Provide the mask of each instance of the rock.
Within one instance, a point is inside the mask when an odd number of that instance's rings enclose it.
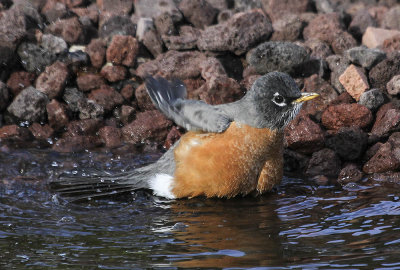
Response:
[[[135,117],[136,112],[134,108],[130,106],[124,105],[122,105],[119,111],[119,114],[117,118],[119,118],[121,122],[125,125],[129,124]]]
[[[166,119],[162,113],[158,111],[145,111],[147,112],[138,113],[135,120],[128,125],[122,128],[122,132],[124,141],[133,144],[142,143],[148,140],[152,140],[158,142],[163,142],[168,134],[168,131],[172,124],[172,122]]]
[[[368,47],[369,48],[375,48],[379,46],[382,46],[385,40],[400,34],[400,31],[396,30],[390,30],[381,28],[369,27],[368,27],[365,32],[362,38],[362,44]]]
[[[28,128],[30,132],[31,132],[35,139],[40,140],[46,140],[52,137],[54,133],[54,130],[48,125],[42,125],[38,123],[34,123]]]
[[[229,9],[224,9],[226,10],[221,10],[218,15],[217,18],[217,22],[220,23],[226,22],[228,20],[234,15],[234,11],[233,11]]]
[[[46,105],[46,109],[48,118],[48,120],[50,127],[51,127],[57,131],[62,129],[65,128],[69,121],[69,119],[66,110],[65,105],[61,103],[54,99],[53,99]]]
[[[283,18],[289,14],[297,14],[305,12],[311,9],[311,1],[307,0],[293,1],[287,0],[283,1],[275,0],[270,0],[268,1],[261,1],[263,8],[263,9],[274,22],[279,19]]]
[[[388,10],[385,14],[383,18],[382,25],[383,28],[400,30],[400,6],[398,5],[397,5]]]
[[[325,148],[321,150],[312,154],[312,155],[307,168],[306,173],[309,176],[314,176],[323,175],[329,177],[337,177],[339,173],[341,165],[341,161],[332,149]]]
[[[275,41],[296,41],[301,34],[304,27],[304,22],[297,15],[293,14],[288,14],[288,15],[284,17],[273,22],[272,26],[273,26],[274,31],[272,36],[270,40]]]
[[[110,40],[113,36],[118,35],[131,36],[135,36],[136,30],[136,28],[132,21],[131,21],[129,17],[125,16],[114,15],[101,24],[99,28],[99,37],[103,39],[104,40]]]
[[[126,68],[122,66],[110,65],[105,65],[101,70],[100,74],[107,80],[110,82],[115,82],[120,81],[126,78],[127,74],[127,72]]]
[[[197,43],[197,47],[201,50],[212,51],[230,51],[238,55],[240,55],[248,51],[248,50],[259,42],[267,39],[271,34],[273,30],[271,24],[260,10],[253,10],[246,12],[241,12],[236,14],[226,22],[207,27],[202,31]]]
[[[219,104],[223,104],[235,101],[244,94],[238,82],[235,80],[226,76],[227,75],[223,76],[215,76],[207,80],[205,84],[195,91],[195,95],[199,97],[202,100],[209,104],[215,105]]]
[[[92,65],[97,68],[101,68],[102,67],[105,60],[106,52],[106,46],[105,42],[100,39],[93,39],[89,44],[86,49],[86,53],[89,55]]]
[[[399,129],[400,121],[400,110],[395,108],[389,108],[386,106],[382,106],[380,110],[377,113],[375,122],[371,130],[371,134],[375,135],[379,137],[385,137],[391,132]]]
[[[66,152],[64,153],[73,152],[80,152],[85,150],[94,148],[102,145],[101,141],[98,137],[94,136],[70,136],[72,137],[67,137],[59,139],[53,146],[52,150],[59,152]]]
[[[306,169],[308,165],[309,159],[307,156],[291,150],[286,148],[285,148],[283,153],[284,159],[284,170],[285,172],[298,173],[303,174]]]
[[[36,81],[36,89],[44,93],[51,99],[55,98],[61,95],[67,82],[69,72],[67,67],[64,63],[57,61],[50,66],[46,67],[45,71],[39,75]]]
[[[7,107],[9,104],[10,99],[11,97],[9,91],[7,87],[7,85],[0,81],[0,112],[4,111]]]
[[[97,5],[95,4],[93,4],[87,7],[76,8],[72,8],[71,11],[77,15],[79,16],[81,23],[84,19],[85,21],[89,20],[91,24],[96,25],[98,24],[99,20],[99,10]]]
[[[368,10],[364,9],[361,9],[361,10],[357,12],[355,16],[353,18],[348,28],[349,33],[353,35],[357,40],[361,40],[362,37],[364,33],[368,27],[376,27],[377,23],[373,17],[369,14]]]
[[[362,178],[363,177],[363,173],[361,172],[355,164],[347,164],[340,172],[338,178],[338,182],[343,186],[350,183],[355,183],[359,182]]]
[[[200,36],[200,31],[197,29],[190,26],[182,26],[179,32],[179,36],[167,35],[169,36],[162,36],[162,38],[166,47],[170,50],[184,50],[195,49],[197,45],[197,41],[199,36]]]
[[[11,91],[13,95],[14,96],[18,95],[22,90],[30,86],[34,82],[35,78],[35,74],[23,71],[17,71],[12,73],[7,81],[7,85],[8,87]]]
[[[299,65],[308,59],[309,56],[306,50],[302,47],[290,42],[270,41],[271,42],[266,42],[259,45],[255,48],[249,51],[246,58],[248,63],[255,68],[256,71],[260,74],[265,74],[269,72],[276,71],[291,73],[297,65]]]
[[[369,75],[370,82],[372,87],[374,88],[378,88],[383,89],[386,85],[392,78],[394,76],[400,74],[400,52],[395,52],[387,55],[387,58],[379,63],[370,70]]]
[[[98,119],[88,119],[84,120],[79,120],[71,121],[68,125],[67,127],[68,133],[64,134],[64,137],[70,137],[86,135],[95,135],[97,132],[101,123],[102,122]]]
[[[122,135],[121,130],[115,127],[110,126],[106,126],[99,129],[99,135],[106,147],[110,148],[114,148],[122,145]]]
[[[374,173],[368,178],[378,182],[379,182],[379,185],[382,185],[382,183],[396,184],[400,183],[400,174],[399,172],[395,172],[391,171],[390,172],[382,173]]]
[[[117,106],[122,104],[124,101],[123,97],[113,88],[107,85],[102,85],[99,89],[93,90],[89,93],[88,99],[90,99],[94,101],[98,104],[102,106],[106,112],[111,111]]]
[[[331,71],[331,83],[339,93],[346,91],[341,83],[340,84],[339,78],[347,68],[350,64],[350,61],[346,58],[342,56],[336,55],[332,55],[328,57],[327,56],[326,60]]]
[[[13,117],[20,121],[37,122],[44,121],[46,117],[46,105],[49,101],[47,96],[33,87],[29,86],[20,92],[14,99],[7,109],[7,112]]]
[[[321,59],[319,59],[311,58],[307,60],[298,65],[293,68],[293,72],[290,74],[294,77],[308,77],[314,74],[318,75],[319,77],[323,78],[327,77],[328,71],[329,70],[327,62],[325,60]]]
[[[197,28],[204,29],[204,27],[211,25],[214,21],[218,12],[214,7],[205,0],[182,0],[179,5],[179,8],[183,14],[186,19]]]
[[[33,72],[37,74],[41,73],[45,68],[46,66],[51,65],[56,58],[56,56],[50,52],[42,48],[35,44],[31,43],[25,43],[27,42],[21,44],[18,48],[17,52],[21,60],[22,66],[29,72]]]
[[[157,109],[153,104],[148,94],[146,89],[145,84],[141,84],[135,91],[135,95],[139,109],[142,111],[155,110]]]
[[[385,100],[385,97],[383,93],[378,89],[372,89],[370,90],[365,92],[361,94],[360,98],[358,103],[362,105],[363,105],[369,109],[374,112],[377,111],[380,106],[384,104]]]
[[[332,49],[335,53],[339,54],[343,54],[343,52],[353,47],[357,46],[357,43],[355,39],[348,33],[344,31],[340,34],[336,35],[331,44]]]
[[[70,50],[70,51],[60,60],[66,64],[71,72],[75,74],[87,69],[87,66],[91,65],[90,64],[90,60],[89,55],[84,52],[80,50],[74,51],[72,46]]]
[[[364,47],[355,47],[345,51],[345,53],[344,54],[348,60],[355,64],[359,65],[369,70],[378,63],[385,59],[386,58],[386,54],[382,51],[378,49],[371,49]]]
[[[368,80],[362,69],[357,67],[354,65],[350,65],[343,73],[339,78],[340,83],[341,83],[347,92],[357,101],[359,101],[361,94],[365,92],[369,87],[368,82]]]
[[[144,38],[145,33],[150,30],[155,28],[154,23],[152,18],[148,18],[140,17],[137,23],[136,37],[138,41],[142,42]]]
[[[389,141],[380,147],[378,151],[369,161],[365,163],[363,167],[363,171],[368,174],[385,172],[389,171],[393,171],[399,169],[400,165],[400,161],[396,158],[395,153],[400,150],[398,147],[394,147]]]
[[[133,99],[134,95],[135,89],[133,85],[128,83],[129,84],[124,85],[120,92],[120,93],[123,97],[125,100],[130,101]]]
[[[142,41],[145,46],[150,52],[154,57],[156,57],[161,54],[162,54],[164,50],[163,46],[163,42],[160,36],[155,29],[150,29],[146,32],[145,33],[143,39],[143,41]]]
[[[382,47],[383,50],[388,53],[398,51],[400,51],[400,34],[384,40]]]
[[[104,114],[104,107],[98,104],[94,101],[89,99],[81,99],[80,101],[79,99],[77,106],[80,113],[79,112],[79,117],[81,120],[102,118]]]
[[[333,54],[332,50],[331,50],[329,45],[326,43],[317,39],[309,39],[305,41],[305,45],[310,48],[312,52],[311,51],[310,57],[313,58],[317,58],[324,59]]]
[[[326,141],[326,146],[330,148],[336,152],[342,160],[356,160],[362,156],[366,149],[368,140],[368,135],[358,127],[342,127],[335,133],[328,134]]]
[[[108,62],[112,62],[115,65],[123,65],[128,67],[132,67],[135,63],[136,58],[139,50],[139,43],[135,38],[131,36],[127,36],[115,35],[112,39],[111,43],[107,49],[106,54],[106,58]]]
[[[77,77],[77,80],[76,80],[79,90],[83,92],[87,92],[93,89],[99,88],[101,85],[105,84],[105,82],[101,76],[97,74],[86,73]]]
[[[298,152],[304,154],[310,154],[317,151],[322,149],[324,146],[324,135],[322,130],[319,125],[314,122],[305,114],[298,115],[293,121],[292,120],[289,124],[285,129],[285,146]]]
[[[45,34],[43,35],[42,35],[40,44],[45,50],[50,52],[53,54],[60,54],[68,50],[68,46],[66,42],[60,37],[55,36],[51,34]]]
[[[164,13],[168,13],[170,15],[174,22],[180,22],[182,19],[182,15],[176,6],[173,0],[139,0],[134,2],[135,8],[135,15],[137,18],[146,17],[155,18],[159,16]]]
[[[71,18],[58,20],[47,27],[46,30],[55,35],[58,36],[62,37],[65,41],[72,44],[73,43],[77,43],[79,39],[82,39],[83,31],[82,26],[77,17],[73,17]]]
[[[30,135],[25,128],[23,128],[17,125],[7,125],[0,127],[0,141],[3,139],[9,139],[23,140],[25,141],[29,139]]]
[[[322,123],[327,129],[338,130],[342,127],[353,127],[367,128],[372,121],[373,117],[371,111],[363,105],[353,103],[351,104],[342,104],[330,106],[323,112],[321,120],[322,120]]]
[[[63,99],[66,103],[71,111],[74,112],[79,112],[78,102],[81,100],[85,99],[85,95],[76,88],[68,87],[64,90]]]
[[[387,83],[386,87],[387,91],[390,95],[396,95],[400,93],[400,75],[394,75],[391,80]]]
[[[182,134],[178,129],[177,127],[173,126],[171,130],[169,132],[165,141],[164,146],[167,150],[168,149],[174,145],[180,138],[182,135]]]
[[[49,23],[53,23],[57,21],[57,20],[61,18],[66,18],[69,14],[70,16],[69,11],[64,3],[59,2],[55,0],[48,0],[50,1],[46,1],[46,3],[43,7],[41,11],[41,12],[45,17]]]
[[[335,99],[331,101],[330,105],[347,104],[354,103],[355,101],[347,92],[343,92]]]
[[[177,33],[172,17],[168,13],[164,13],[155,18],[154,23],[155,26],[157,31],[160,35],[164,35],[168,36],[172,35],[176,35]]]
[[[120,14],[127,15],[132,11],[133,5],[133,1],[129,0],[97,0],[96,2],[98,6],[101,10],[109,12],[115,14]]]

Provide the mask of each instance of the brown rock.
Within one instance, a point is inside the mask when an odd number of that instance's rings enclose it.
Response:
[[[312,121],[306,114],[302,113],[296,117],[293,121],[289,123],[285,130],[285,145],[291,149],[295,150],[300,153],[309,154],[317,151],[322,149],[324,145],[324,135],[322,130],[319,125]]]
[[[287,172],[293,172],[301,174],[305,174],[304,173],[308,165],[309,159],[310,158],[305,155],[301,154],[295,151],[285,148],[284,151],[284,171]]]
[[[116,82],[125,79],[127,75],[127,71],[125,67],[121,66],[107,65],[105,65],[101,70],[100,74],[106,79],[110,82]]]
[[[112,40],[111,43],[107,49],[106,54],[106,58],[108,62],[112,62],[115,65],[123,65],[131,68],[134,64],[139,50],[139,43],[135,38],[131,36],[115,35]]]
[[[92,90],[88,96],[88,99],[95,101],[98,104],[103,107],[105,111],[112,111],[116,106],[121,105],[124,101],[124,100],[120,93],[115,90],[111,87],[107,85],[102,85],[99,89],[93,90]]]
[[[178,129],[177,127],[173,126],[171,130],[169,132],[165,141],[164,146],[167,150],[168,149],[172,146],[179,140],[182,135],[182,134]]]
[[[77,43],[80,38],[82,38],[83,32],[83,30],[78,18],[77,17],[73,17],[71,18],[58,20],[51,24],[47,27],[47,31],[55,35],[62,37],[66,42],[71,43]]]
[[[262,1],[262,5],[264,10],[272,20],[273,21],[275,21],[284,17],[291,13],[293,14],[297,14],[302,13],[308,11],[311,7],[311,2],[308,0],[301,0],[297,1],[285,0],[284,1],[280,0],[270,0],[268,1]]]
[[[371,131],[372,134],[381,137],[387,136],[391,131],[398,130],[400,126],[400,110],[395,108],[391,109],[388,108],[388,106],[382,106],[379,110],[376,116],[376,119]]]
[[[400,34],[399,34],[384,40],[382,47],[383,50],[388,53],[398,51],[400,51]]]
[[[357,101],[359,101],[361,94],[365,92],[368,88],[369,90],[368,80],[364,73],[362,69],[354,65],[350,65],[339,78],[340,83],[341,83],[348,93]]]
[[[325,142],[326,146],[334,150],[339,156],[343,160],[355,160],[361,157],[365,151],[367,146],[368,140],[368,135],[358,127],[342,127],[335,133],[328,133]]]
[[[85,73],[77,76],[77,85],[80,91],[86,92],[91,90],[93,89],[100,88],[103,84],[104,86],[105,82],[101,76],[97,74]]]
[[[348,92],[343,92],[335,99],[330,103],[330,105],[347,104],[354,103],[354,99],[350,96]]]
[[[207,81],[203,86],[196,90],[193,94],[206,102],[206,103],[214,105],[227,103],[235,101],[243,96],[244,92],[241,88],[239,83],[235,80],[226,76],[215,76]]]
[[[145,46],[150,52],[154,57],[156,57],[163,53],[164,49],[163,46],[163,42],[159,34],[158,33],[155,29],[149,29],[149,30],[145,32],[143,37],[143,41],[142,41]]]
[[[368,8],[368,11],[373,18],[377,21],[378,25],[381,25],[382,23],[382,21],[385,15],[388,10],[388,8],[384,6],[380,5],[381,6],[372,6]]]
[[[157,32],[161,35],[165,35],[167,36],[176,35],[177,33],[176,29],[174,25],[174,22],[170,14],[166,13],[163,13],[155,18],[154,22],[155,28],[156,26]]]
[[[110,126],[106,126],[99,129],[99,135],[106,147],[110,148],[114,148],[119,146],[122,145],[122,135],[121,130],[115,127]]]
[[[394,151],[399,151],[399,148],[395,149],[390,142],[387,142],[380,147],[378,151],[368,162],[364,164],[363,169],[364,172],[368,174],[385,172],[390,171],[397,170],[400,166],[400,162],[396,157]]]
[[[365,32],[362,38],[362,44],[368,47],[369,48],[375,48],[379,46],[382,46],[384,41],[395,36],[400,34],[400,31],[394,30],[383,29],[383,28],[368,27]]]
[[[70,10],[79,16],[79,17],[88,18],[89,18],[92,23],[94,24],[98,24],[99,18],[99,12],[97,8],[97,6],[91,6],[88,8],[83,8],[85,7],[79,8],[73,8]]]
[[[16,125],[6,125],[0,128],[0,140],[3,139],[10,139],[25,140],[30,137],[28,132],[27,134],[27,130],[23,128]]]
[[[340,172],[338,177],[338,181],[341,185],[345,185],[349,183],[354,183],[358,182],[362,179],[363,175],[363,174],[358,168],[355,164],[349,164],[343,168]]]
[[[8,106],[11,99],[11,96],[7,87],[1,80],[0,82],[0,113],[5,110]],[[1,123],[0,121],[0,125],[1,127]]]
[[[67,115],[66,111],[66,107],[65,105],[58,102],[57,100],[53,99],[46,106],[48,121],[51,127],[58,131],[59,130],[63,128],[65,128],[69,121],[68,115]]]
[[[254,83],[261,75],[249,75],[251,76],[244,77],[240,84],[242,87],[243,88],[247,90],[248,91],[249,91]]]
[[[376,65],[370,70],[369,75],[370,82],[372,87],[375,88],[379,88],[383,89],[393,76],[400,74],[400,52],[394,52],[388,54],[386,59],[382,61]]]
[[[41,12],[46,18],[49,23],[52,23],[58,20],[58,19],[66,17],[68,15],[68,11],[66,5],[56,0],[48,0],[43,7],[42,6]]]
[[[163,13],[168,13],[173,18],[174,22],[178,22],[182,20],[182,15],[176,6],[174,0],[137,0],[134,2],[135,8],[135,17],[139,18],[144,17],[156,18]]]
[[[68,137],[88,135],[95,135],[99,128],[101,124],[101,120],[97,119],[86,119],[84,120],[78,120],[72,121],[68,124],[67,129],[67,133],[64,134],[64,138]]]
[[[35,138],[35,139],[40,140],[45,140],[50,138],[53,136],[54,132],[53,128],[52,128],[48,125],[41,125],[38,123],[33,123],[29,128],[30,131]]]
[[[354,103],[350,104],[342,104],[330,106],[323,112],[322,117],[322,123],[326,128],[334,130],[338,130],[342,127],[356,127],[365,128],[369,126],[373,119],[372,114],[370,110],[364,106]]]
[[[141,84],[135,91],[135,95],[139,109],[142,111],[152,110],[156,110],[156,108],[153,104],[148,94],[146,89],[145,84]]]
[[[125,100],[130,101],[131,101],[134,96],[135,91],[134,87],[130,84],[126,84],[121,90],[120,94],[122,95]]]
[[[382,27],[389,29],[393,29],[400,30],[400,6],[398,5],[396,5],[388,10],[385,14],[382,21]]]
[[[199,97],[196,97],[196,90],[198,89],[205,84],[205,81],[203,79],[199,78],[200,79],[187,79],[183,81],[187,91],[187,98],[190,99],[194,99]]]
[[[50,66],[46,67],[45,71],[39,75],[36,81],[36,89],[44,93],[51,99],[55,98],[61,95],[65,87],[68,78],[69,72],[66,64],[58,61]]]
[[[179,5],[179,8],[182,12],[185,18],[197,28],[204,29],[205,26],[211,25],[214,21],[218,12],[214,7],[205,0],[182,0]]]
[[[87,149],[91,149],[102,145],[102,142],[98,137],[94,136],[69,136],[71,137],[67,137],[59,139],[53,146],[53,150],[60,152],[79,152],[83,151]]]
[[[92,65],[97,68],[101,68],[102,67],[105,60],[106,52],[106,45],[104,41],[100,39],[93,39],[88,45],[86,49],[86,53],[89,55]]]
[[[125,125],[131,122],[135,117],[136,111],[133,107],[125,105],[122,105],[121,108],[120,113],[120,117],[119,117],[122,123]]]
[[[35,78],[36,77],[34,73],[24,72],[26,71],[17,71],[12,73],[7,81],[7,85],[8,87],[11,91],[14,96],[16,96],[24,89],[30,86],[34,82]]]
[[[160,143],[164,141],[168,133],[169,128],[172,124],[172,122],[166,119],[162,113],[158,111],[145,111],[147,112],[138,113],[136,119],[128,125],[122,128],[122,132],[124,141],[130,143],[135,144],[149,140],[152,140]]]
[[[400,75],[396,75],[388,82],[386,86],[387,92],[391,95],[396,95],[400,93]]]
[[[323,175],[329,177],[337,177],[339,173],[341,165],[341,161],[332,149],[325,148],[317,152],[313,153],[308,165],[306,172],[307,176],[314,176]]]
[[[359,40],[363,37],[362,36],[368,27],[375,27],[377,26],[377,22],[375,20],[366,9],[361,9],[356,13],[351,22],[348,29],[351,34],[357,39]]]
[[[197,41],[200,34],[199,30],[193,27],[184,25],[186,26],[181,27],[179,32],[179,36],[169,35],[163,35],[162,38],[166,47],[170,50],[185,50],[192,49],[196,48],[197,44]]]
[[[133,1],[129,0],[96,0],[96,2],[98,6],[101,10],[116,14],[128,15],[132,10],[133,6]]]
[[[300,18],[298,15],[292,14],[287,14],[287,15],[278,20],[274,21],[272,25],[274,30],[273,34],[270,40],[283,41],[296,41],[301,34],[305,24]]]

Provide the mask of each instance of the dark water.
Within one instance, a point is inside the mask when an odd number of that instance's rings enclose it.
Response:
[[[117,153],[89,152],[73,155],[65,155],[39,150],[12,150],[0,148],[0,269],[112,269],[200,267],[238,269],[250,268],[277,269],[400,269],[400,185],[369,181],[345,188],[330,186],[316,186],[305,180],[286,178],[277,190],[259,198],[248,197],[229,200],[210,200],[200,199],[168,201],[141,192],[124,201],[105,200],[81,204],[67,204],[47,190],[45,183],[51,172],[67,170],[82,167],[89,167],[114,171],[129,169],[156,159],[159,154],[131,155]]]

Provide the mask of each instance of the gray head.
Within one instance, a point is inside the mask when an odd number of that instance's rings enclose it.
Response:
[[[272,72],[258,78],[254,83],[243,99],[243,102],[250,102],[250,106],[246,106],[249,110],[246,115],[253,118],[250,122],[254,122],[254,125],[259,128],[282,129],[296,116],[300,109],[303,102],[314,98],[319,95],[315,93],[301,93],[294,80],[287,74],[279,72]]]

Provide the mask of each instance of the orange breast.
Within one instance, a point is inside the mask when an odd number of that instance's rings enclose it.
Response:
[[[225,132],[221,133],[209,133],[189,132],[182,136],[179,144],[175,150],[176,171],[175,169],[173,193],[178,198],[204,195],[208,197],[231,197],[241,194],[245,195],[257,188],[258,178],[266,161],[276,158],[281,160],[282,136],[282,132],[255,128],[245,125],[233,122]]]

